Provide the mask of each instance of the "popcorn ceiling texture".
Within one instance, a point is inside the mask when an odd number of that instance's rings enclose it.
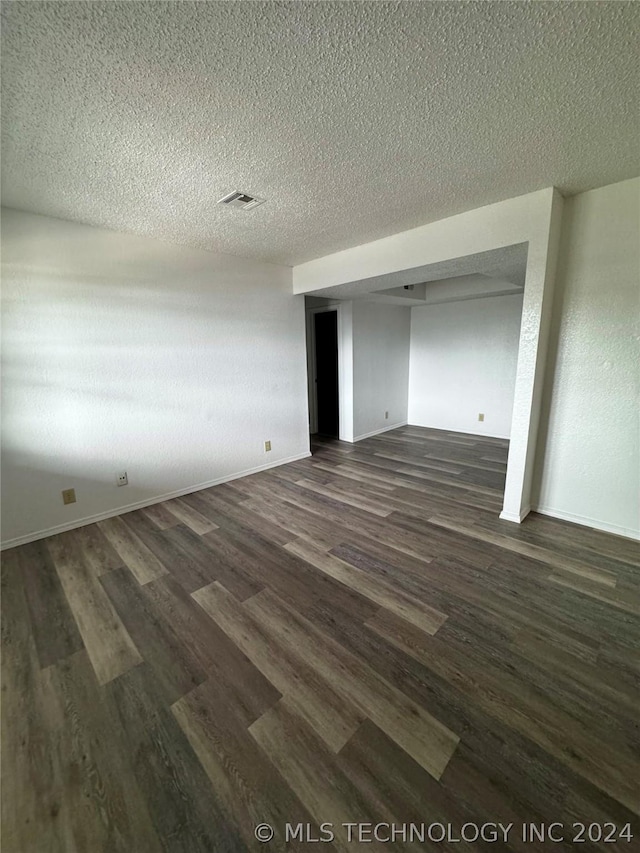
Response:
[[[291,265],[477,207],[554,185],[568,195],[637,175],[640,169],[637,44],[640,3],[429,3],[273,3],[16,2],[3,4],[3,203],[8,206],[188,245]],[[269,201],[252,212],[217,207],[215,201],[235,188],[264,197]]]

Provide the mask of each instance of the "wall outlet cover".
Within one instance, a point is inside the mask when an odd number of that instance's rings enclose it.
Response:
[[[118,486],[124,486],[128,485],[128,479],[127,472],[122,472],[116,475],[116,482]]]
[[[76,502],[76,498],[75,489],[71,488],[70,489],[62,490],[61,495],[62,493],[63,504],[68,505]]]
[[[265,452],[270,452],[271,450],[271,442],[272,441],[268,440],[264,442],[264,446]]]

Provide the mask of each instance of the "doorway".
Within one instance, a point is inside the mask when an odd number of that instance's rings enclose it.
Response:
[[[314,310],[311,314],[311,330],[310,352],[311,356],[310,421],[310,433],[335,438],[339,438],[339,380],[338,357],[338,312],[336,308],[327,310]]]

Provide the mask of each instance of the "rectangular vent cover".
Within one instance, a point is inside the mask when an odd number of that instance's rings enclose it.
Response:
[[[266,200],[254,197],[242,191],[234,191],[220,199],[218,203],[247,210],[252,209],[261,204]]]

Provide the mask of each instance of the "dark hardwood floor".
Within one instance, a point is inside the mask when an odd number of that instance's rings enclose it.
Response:
[[[640,736],[639,727],[640,572],[638,543],[532,514],[521,527],[498,520],[508,444],[498,440],[406,427],[352,445],[317,441],[311,458],[8,551],[2,565],[3,690],[2,695],[3,850],[7,853],[312,850],[311,838],[336,836],[321,849],[354,850],[361,831],[344,823],[382,824],[368,850],[611,850],[614,830],[624,836],[612,848],[632,849],[640,833]],[[523,841],[522,825],[560,823],[564,842]],[[473,824],[512,824],[506,839],[473,841]],[[600,841],[596,829],[574,845],[579,823],[604,825]],[[255,825],[272,824],[274,840],[261,844],[254,836]],[[396,825],[395,843],[385,843],[389,824]],[[419,841],[421,825],[430,826],[431,840]],[[451,839],[439,843],[441,823]],[[286,842],[287,823],[297,829]]]

